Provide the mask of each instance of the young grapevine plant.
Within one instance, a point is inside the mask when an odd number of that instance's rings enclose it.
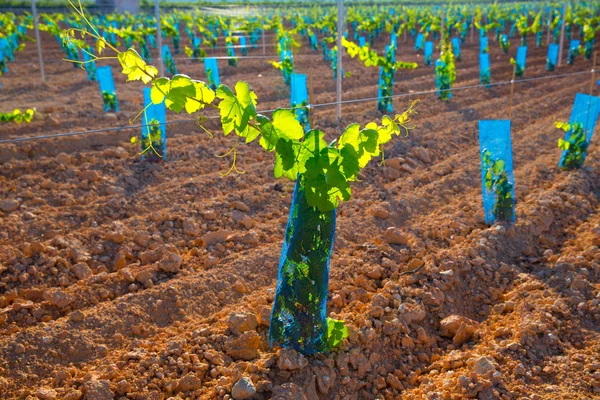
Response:
[[[342,37],[342,46],[346,48],[350,57],[354,58],[358,56],[359,60],[363,62],[366,67],[376,66],[381,67],[380,96],[379,95],[378,106],[379,110],[383,112],[390,112],[392,108],[391,106],[392,100],[394,78],[396,70],[401,69],[415,69],[418,64],[399,61],[395,61],[395,50],[394,46],[390,45],[387,50],[385,56],[380,56],[376,51],[372,50],[366,45],[362,47],[355,43],[347,40]]]
[[[558,141],[558,147],[565,152],[562,161],[561,167],[566,170],[581,168],[583,165],[589,144],[587,141],[587,136],[585,131],[581,122],[576,122],[571,124],[560,121],[556,121],[555,127],[567,133],[567,139],[560,138]]]
[[[452,94],[450,90],[456,80],[456,69],[454,59],[454,54],[452,50],[452,46],[449,42],[442,45],[442,49],[439,60],[437,60],[435,69],[436,75],[436,85],[438,89],[437,96],[442,100],[447,100],[451,98]]]
[[[32,120],[36,109],[27,109],[24,113],[20,109],[16,109],[9,113],[0,113],[0,122],[6,123],[7,122],[15,122],[19,124],[23,122],[30,123]]]
[[[222,84],[214,91],[206,83],[183,75],[176,75],[171,78],[158,77],[158,70],[145,62],[133,47],[123,52],[105,42],[87,18],[80,3],[78,7],[71,4],[84,19],[91,29],[68,29],[65,34],[74,39],[76,34],[95,37],[98,44],[98,55],[95,60],[117,59],[128,81],[140,80],[151,87],[151,99],[153,104],[161,104],[164,100],[166,108],[177,113],[184,111],[190,114],[198,114],[207,107],[219,110],[221,126],[225,137],[233,133],[236,138],[232,148],[226,155],[232,155],[233,161],[225,176],[233,171],[244,173],[236,167],[237,147],[240,141],[247,143],[257,141],[266,152],[275,152],[274,174],[276,178],[284,177],[293,180],[300,179],[305,188],[308,205],[324,212],[334,210],[340,202],[348,200],[351,195],[350,182],[357,180],[359,172],[374,157],[383,157],[383,146],[395,136],[408,133],[412,116],[415,112],[414,103],[404,112],[393,117],[383,116],[380,123],[371,122],[362,128],[357,124],[350,124],[338,139],[328,143],[324,141],[324,133],[316,128],[305,133],[292,110],[278,109],[269,118],[256,112],[257,97],[246,82],[237,82],[233,90]],[[197,124],[207,131],[202,125],[207,117],[200,115]],[[101,55],[107,48],[113,52],[114,56]]]
[[[512,194],[513,189],[513,185],[509,180],[505,167],[505,162],[500,159],[493,159],[490,150],[484,149],[482,154],[483,156],[483,165],[485,169],[484,181],[486,190],[495,192],[495,200],[492,212],[495,220],[507,222],[513,221],[514,209],[515,201]]]

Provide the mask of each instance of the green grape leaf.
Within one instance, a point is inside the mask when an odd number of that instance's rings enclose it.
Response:
[[[351,190],[348,182],[341,169],[339,151],[334,148],[326,147],[317,154],[307,159],[305,163],[306,171],[303,175],[305,191],[308,204],[319,209],[322,212],[331,211],[338,207],[340,200],[347,201],[351,195]]]
[[[196,91],[193,81],[187,76],[183,75],[175,75],[169,82],[168,87],[168,91],[165,92],[166,96],[165,104],[167,108],[177,113],[181,112],[186,105],[188,101],[193,101],[188,98],[194,98]]]
[[[304,173],[306,170],[305,164],[308,159],[317,155],[321,152],[321,150],[327,147],[327,143],[323,140],[324,134],[321,130],[311,130],[306,135],[299,152],[298,159],[298,168],[300,173]]]
[[[194,113],[204,108],[206,104],[210,104],[214,101],[215,97],[215,92],[211,89],[204,82],[196,81],[192,81],[195,92],[194,98],[188,98],[185,104],[186,113],[190,114]]]
[[[338,148],[342,148],[347,144],[353,146],[358,156],[359,167],[364,168],[373,156],[379,155],[378,138],[378,133],[376,124],[372,123],[368,124],[365,129],[361,130],[359,124],[354,123],[354,124],[349,125],[341,136],[338,143]]]
[[[128,76],[127,81],[142,80],[142,82],[147,84],[158,75],[158,71],[155,67],[148,65],[136,51],[132,47],[126,51],[118,54],[118,59],[122,67],[122,73]]]
[[[300,123],[296,118],[295,112],[291,110],[287,109],[277,109],[272,116],[272,123],[275,128],[278,132],[279,137],[290,139],[300,140],[304,136],[304,132],[302,127]]]
[[[349,337],[348,329],[345,325],[344,321],[340,320],[336,320],[331,318],[327,318],[327,340],[329,350],[336,348],[343,342],[343,340]]]
[[[355,181],[360,171],[359,160],[358,154],[353,146],[348,143],[341,148],[340,153],[341,158],[342,156],[341,169],[344,175],[348,181]]]
[[[219,107],[224,134],[227,135],[233,131],[239,136],[246,138],[249,133],[249,128],[248,123],[250,119],[256,116],[256,94],[250,90],[246,82],[238,81],[235,87],[235,95],[226,85],[220,85],[217,91],[216,96],[222,100],[219,104]]]
[[[276,147],[276,153],[274,171],[274,177],[279,178],[283,176],[291,180],[296,180],[298,173],[297,154],[299,146],[299,142],[294,140],[289,140],[281,137],[277,142]]]
[[[266,117],[262,115],[258,114],[256,119],[259,124],[260,129],[262,133],[259,143],[266,151],[270,152],[274,150],[277,144],[279,137],[276,130],[273,126],[270,120]]]

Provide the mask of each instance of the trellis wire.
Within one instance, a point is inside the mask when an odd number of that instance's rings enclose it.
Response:
[[[0,144],[4,144],[22,142],[32,140],[48,139],[106,132],[116,132],[124,130],[138,129],[147,126],[144,124],[139,124],[121,127],[107,128],[58,134],[0,140]],[[438,91],[454,91],[474,89],[492,86],[498,86],[518,83],[522,83],[549,79],[588,74],[593,71],[582,71],[573,73],[522,79],[492,83],[488,85],[475,85],[450,88]],[[324,103],[312,104],[302,107],[311,109],[321,107],[371,101],[377,101],[380,97],[373,97],[369,98],[355,99]],[[432,90],[384,96],[386,98],[397,98],[421,95],[435,94],[438,90],[433,88]],[[184,119],[166,122],[160,125],[169,125],[183,123],[195,122],[199,119]],[[257,111],[258,114],[273,113],[276,109]],[[221,116],[209,116],[204,119],[217,119]],[[299,107],[286,107],[289,109],[294,109]]]

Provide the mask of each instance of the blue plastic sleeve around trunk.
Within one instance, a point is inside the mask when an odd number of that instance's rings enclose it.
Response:
[[[178,73],[176,65],[168,46],[167,45],[163,45],[162,50],[162,55],[163,61],[165,65],[166,71],[168,74],[175,75]]]
[[[591,141],[600,110],[600,97],[577,93],[575,99],[569,122],[572,126],[575,123],[581,123],[585,136],[586,143],[585,148],[580,154],[573,153],[581,150],[574,146],[567,150],[562,150],[561,158],[558,165],[562,168],[567,169],[579,168],[583,167],[587,153],[588,148]],[[572,129],[565,133],[564,140],[569,141],[573,133]]]
[[[424,61],[425,65],[432,65],[433,46],[433,42],[431,41],[426,41],[424,45]]]
[[[526,64],[526,60],[527,50],[528,50],[527,46],[520,46],[517,48],[516,63],[523,71],[525,68]]]
[[[112,70],[110,66],[102,66],[97,68],[96,72],[98,81],[100,87],[101,97],[105,92],[109,94],[114,95],[115,103],[115,107],[112,111],[109,104],[103,101],[104,112],[118,112],[119,108],[113,79]]]
[[[458,38],[452,38],[452,42],[451,40],[453,52],[455,59],[459,60],[461,56],[460,42]]]
[[[559,45],[553,43],[548,46],[547,65],[547,70],[552,71],[555,67],[557,63],[558,57],[558,55]]]
[[[488,85],[491,83],[491,74],[489,58],[489,54],[485,53],[487,54],[481,54],[479,55],[480,65],[480,80],[481,84]]]
[[[416,38],[416,40],[414,50],[417,51],[421,50],[423,47],[424,39],[424,35],[421,33],[419,33]]]
[[[86,73],[88,80],[92,81],[96,80],[96,65],[95,61],[91,61],[91,57],[89,56],[87,52],[83,51],[82,53],[85,64],[84,65]]]
[[[144,152],[141,159],[146,159],[152,161],[162,161],[166,160],[167,141],[166,132],[166,107],[164,101],[160,104],[153,104],[150,94],[152,89],[148,88],[144,88],[144,103],[145,111],[143,117],[143,123],[141,137],[141,152]],[[147,150],[150,133],[151,125],[154,121],[158,122],[158,129],[160,129],[161,134],[159,140],[152,143],[153,148],[160,154],[156,154],[152,149]]]
[[[486,223],[491,225],[497,221],[503,221],[512,223],[516,222],[513,167],[511,137],[510,133],[511,127],[511,120],[479,120],[479,135],[481,163],[483,203]],[[493,179],[493,185],[486,187],[486,175],[489,181]],[[486,153],[491,163],[486,162]]]
[[[486,37],[480,37],[480,53],[482,54],[487,53],[489,49],[488,44],[488,38]]]
[[[359,45],[361,48],[365,46],[366,44],[366,38],[363,36],[359,36]]]
[[[211,88],[216,89],[220,85],[220,81],[218,65],[216,58],[205,58],[204,63],[205,71],[207,75],[207,83]]]
[[[291,74],[291,90],[290,103],[291,107],[295,107],[308,104],[308,96],[306,82],[306,75],[302,74]],[[294,109],[296,115],[296,119],[300,122],[306,132],[310,129],[309,116],[309,112],[308,108],[300,107]]]
[[[271,346],[291,347],[303,354],[327,353],[327,319],[326,308],[328,289],[330,258],[335,236],[336,220],[336,211],[322,212],[307,204],[304,188],[299,177],[295,188],[279,264],[278,278],[269,331],[269,342]]]

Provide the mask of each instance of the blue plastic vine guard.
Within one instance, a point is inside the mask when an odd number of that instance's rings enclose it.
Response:
[[[569,47],[568,55],[567,60],[567,64],[573,64],[577,55],[579,51],[580,40],[571,40]]]
[[[359,36],[359,45],[361,48],[365,46],[366,44],[366,38],[363,36]]]
[[[194,50],[199,49],[202,42],[201,38],[197,37],[193,37],[193,46]]]
[[[2,49],[0,49],[0,63],[2,63],[3,67],[1,72],[5,73],[8,72],[7,61],[8,61],[5,57],[2,51]]]
[[[169,48],[167,45],[163,45],[162,50],[162,58],[166,68],[166,71],[168,74],[175,75],[178,73],[176,65]]]
[[[142,159],[147,159],[153,161],[166,160],[166,139],[166,107],[164,101],[159,104],[154,104],[151,99],[151,88],[144,88],[144,104],[145,110],[143,114],[141,138],[141,145]],[[153,143],[153,147],[161,156],[157,155],[151,148],[147,150],[151,127],[152,128],[157,129],[152,126],[156,121],[161,132],[159,144]]]
[[[244,56],[245,55],[247,54],[247,40],[246,36],[240,36],[239,39],[240,50]]]
[[[414,50],[417,51],[423,49],[424,37],[425,36],[421,33],[419,33],[416,38],[416,40]]]
[[[553,43],[548,46],[547,65],[547,70],[553,70],[557,63],[558,57],[559,45]]]
[[[517,65],[524,71],[526,64],[526,58],[528,47],[526,46],[519,46],[517,49],[516,60],[515,60]]]
[[[96,72],[96,76],[100,86],[101,96],[102,96],[104,92],[115,96],[115,109],[111,110],[106,102],[103,102],[103,107],[105,112],[113,111],[118,113],[119,109],[118,102],[116,95],[116,93],[111,66],[102,66],[97,68]]]
[[[514,186],[511,135],[511,120],[481,120],[478,122],[479,128],[480,156],[481,162],[483,203],[486,223],[491,225],[497,221],[516,222]]]
[[[426,41],[424,45],[424,64],[427,65],[432,65],[433,46],[433,42],[431,41]]]
[[[397,47],[397,37],[396,33],[391,33],[390,38],[390,45]]]
[[[488,38],[486,37],[480,37],[480,53],[483,54],[487,53],[489,49],[488,44]]]
[[[96,80],[96,63],[92,59],[88,53],[87,51],[82,51],[83,59],[85,63],[84,66],[88,80],[92,81]]]
[[[220,79],[218,65],[216,58],[205,58],[204,63],[205,71],[207,75],[207,83],[213,90],[217,88],[220,84]]]
[[[581,123],[586,134],[586,141],[588,145],[590,144],[600,111],[600,98],[595,96],[580,93],[576,93],[575,99],[569,122],[570,124],[577,123]],[[564,166],[566,155],[567,157],[568,152],[567,150],[563,150],[559,164],[560,168]],[[565,133],[564,141],[568,141],[571,137],[572,131],[570,130]],[[587,155],[587,148],[582,157],[581,166],[583,164]]]
[[[481,84],[489,85],[491,82],[491,71],[490,67],[489,54],[485,53],[486,54],[481,54],[479,55],[480,67],[480,80]]]
[[[290,103],[291,107],[296,107],[302,105],[308,105],[308,94],[306,82],[306,74],[291,74],[291,90]],[[303,107],[301,108],[295,108],[296,119],[301,123],[305,131],[310,130],[308,108]]]
[[[455,59],[459,60],[461,58],[461,54],[460,43],[459,38],[454,37],[451,41],[453,52]]]
[[[326,311],[331,253],[335,237],[336,219],[336,211],[322,212],[307,204],[305,190],[300,176],[296,183],[279,263],[278,277],[269,330],[269,342],[271,346],[290,347],[303,354],[326,353],[328,349],[327,342],[327,316]]]
[[[3,51],[6,60],[10,61],[14,61],[13,53],[11,49],[10,45],[7,39],[1,37],[0,42],[0,50]]]

